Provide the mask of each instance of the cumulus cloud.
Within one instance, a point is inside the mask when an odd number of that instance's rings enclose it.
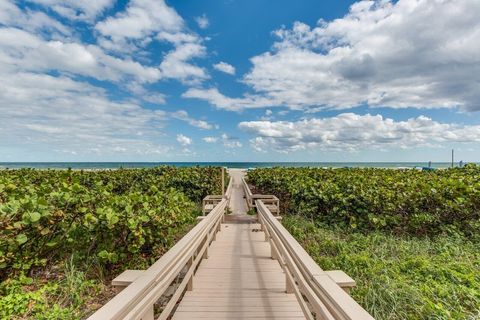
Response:
[[[238,140],[238,138],[228,136],[228,135],[224,133],[224,134],[221,135],[221,140],[223,144],[224,147],[229,148],[238,148],[242,147],[242,143]]]
[[[4,74],[0,79],[0,123],[9,124],[0,126],[0,148],[6,149],[21,146],[32,149],[38,148],[42,151],[61,152],[80,155],[115,154],[123,152],[140,155],[163,154],[168,148],[155,142],[163,135],[162,131],[166,117],[164,112],[145,109],[134,103],[118,102],[109,101],[105,91],[87,83],[75,81],[65,76],[57,77],[45,74],[38,74],[26,72],[18,72],[9,76]]]
[[[421,116],[403,121],[397,121],[377,115],[359,115],[351,113],[344,113],[331,118],[317,118],[301,120],[293,122],[285,121],[260,121],[240,122],[239,128],[256,136],[250,140],[251,146],[258,151],[263,151],[271,149],[281,152],[289,152],[314,148],[331,151],[349,150],[354,151],[368,149],[381,149],[394,147],[407,148],[424,146],[433,147],[450,142],[462,143],[475,142],[480,142],[480,125],[459,125],[436,122],[426,116]]]
[[[287,106],[293,109],[307,109],[315,106],[317,111],[330,108],[343,109],[365,104],[373,107],[380,106],[395,108],[413,107],[418,108],[440,108],[457,107],[473,111],[480,110],[480,38],[480,2],[476,0],[447,0],[441,1],[407,0],[391,1],[380,0],[376,1],[360,1],[351,6],[349,13],[342,18],[330,21],[321,20],[313,27],[297,21],[291,29],[283,28],[274,32],[278,40],[270,51],[251,58],[253,67],[244,78],[244,82],[256,91],[255,95],[229,100],[235,102],[247,99],[250,103],[236,105],[241,108],[265,106]],[[190,96],[206,100],[220,108],[231,109],[231,104],[224,102],[229,99],[219,93],[222,98],[198,94]]]
[[[205,56],[206,49],[202,43],[202,39],[187,30],[184,20],[173,8],[168,6],[163,0],[131,0],[124,11],[97,23],[95,28],[101,35],[98,43],[105,49],[122,53],[132,54],[155,40],[170,42],[174,47],[164,57],[160,64],[159,69],[163,78],[170,78],[189,83],[197,83],[209,77],[203,68],[193,65],[190,60]]]
[[[245,108],[259,108],[269,106],[271,105],[271,100],[265,97],[262,97],[246,95],[241,98],[231,98],[226,96],[222,94],[215,88],[191,88],[181,95],[185,98],[194,98],[208,101],[219,109],[223,109],[233,111],[237,111],[241,110]]]
[[[187,146],[192,144],[192,139],[182,134],[178,134],[176,138],[177,141],[183,146]]]
[[[95,32],[91,34],[94,41],[83,42],[80,35],[70,29],[73,24],[96,21],[110,5],[111,1],[99,1],[95,2],[42,0],[34,1],[41,6],[17,6],[14,1],[0,1],[0,121],[9,125],[0,127],[0,149],[8,155],[7,151],[20,148],[38,149],[38,153],[75,155],[80,157],[94,155],[99,157],[118,154],[147,156],[164,155],[171,147],[158,142],[166,135],[163,131],[167,121],[174,117],[200,128],[213,128],[207,121],[194,119],[181,112],[172,113],[144,108],[139,101],[145,101],[157,104],[165,103],[165,95],[155,90],[147,90],[148,85],[166,79],[189,81],[193,78],[207,78],[206,72],[187,61],[205,54],[205,50],[199,37],[186,30],[182,18],[162,1],[131,1],[124,12],[100,22]],[[149,41],[166,41],[173,47],[163,55],[158,63],[152,63],[142,48]],[[65,25],[44,13],[48,7],[64,17],[74,20]],[[128,49],[114,52],[123,41],[128,47],[137,49],[134,54],[128,54]],[[149,16],[142,21],[134,20],[143,18],[145,14]],[[123,28],[119,34],[117,28]]]
[[[206,121],[202,120],[195,119],[189,116],[187,112],[183,110],[181,110],[171,113],[172,117],[186,122],[190,125],[198,128],[207,130],[215,128],[214,127],[214,126]]]
[[[201,139],[207,143],[216,143],[220,141],[222,145],[226,148],[233,149],[242,147],[242,143],[237,139],[239,138],[232,137],[224,133],[219,137],[208,136]]]
[[[170,7],[162,0],[133,0],[129,2],[125,11],[118,13],[113,17],[109,17],[105,20],[97,23],[95,29],[103,35],[109,37],[114,40],[119,41],[125,39],[144,39],[159,31],[178,32],[182,30],[184,24],[183,20],[174,9]]]
[[[208,28],[209,24],[209,21],[205,14],[202,14],[204,15],[195,18],[195,20],[197,23],[199,27],[199,28],[204,29]]]
[[[218,139],[217,137],[213,137],[210,136],[202,138],[203,141],[207,143],[215,143],[219,140]]]
[[[61,23],[51,18],[42,12],[27,10],[21,10],[15,5],[13,1],[7,0],[0,1],[0,25],[20,27],[31,32],[46,32],[53,38],[59,38],[72,35],[70,29]]]
[[[167,78],[172,78],[187,82],[194,83],[208,78],[208,76],[203,68],[191,64],[186,61],[196,57],[201,57],[205,55],[206,50],[203,45],[196,43],[182,43],[166,55],[160,66],[161,71],[163,76]]]
[[[231,65],[225,62],[222,61],[218,63],[213,65],[214,69],[232,75],[236,74],[235,73],[235,68]]]
[[[81,20],[92,21],[104,11],[108,8],[113,6],[114,0],[94,0],[96,1],[88,0],[30,0],[30,1],[41,5],[54,11],[58,14],[72,20]]]
[[[153,82],[162,78],[159,68],[145,66],[128,58],[122,59],[107,54],[99,47],[95,45],[85,45],[80,43],[55,40],[45,40],[41,37],[34,34],[17,28],[6,27],[0,29],[0,62],[8,63],[10,67],[25,71],[45,72],[56,70],[79,75],[92,77],[101,80],[119,81],[132,78],[140,82]]]

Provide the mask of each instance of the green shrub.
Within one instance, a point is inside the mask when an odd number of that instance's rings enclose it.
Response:
[[[84,305],[103,288],[102,283],[127,268],[145,268],[172,246],[179,237],[196,221],[195,217],[200,213],[200,201],[206,194],[216,194],[220,193],[221,173],[220,168],[206,168],[194,167],[186,168],[160,167],[152,169],[132,169],[89,171],[23,169],[19,170],[0,170],[0,281],[0,318],[24,318],[49,319],[82,318],[89,309]],[[45,275],[53,273],[53,277]]]
[[[277,168],[269,169],[256,169],[248,172],[248,180],[263,192],[277,195],[281,201],[283,212],[297,214],[333,225],[339,224],[362,231],[375,230],[388,230],[398,234],[433,235],[448,232],[460,232],[466,235],[480,234],[480,166],[469,166],[468,167],[428,172],[414,170],[366,169]]]

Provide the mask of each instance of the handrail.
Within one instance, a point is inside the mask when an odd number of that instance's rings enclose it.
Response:
[[[230,177],[229,181],[225,194],[225,199],[226,197],[228,201],[230,198],[231,192],[232,194],[233,183],[233,179],[231,178]]]
[[[167,319],[185,289],[192,290],[194,271],[203,258],[208,258],[208,248],[211,241],[215,239],[216,233],[220,228],[223,219],[230,194],[226,194],[225,198],[220,201],[211,212],[159,259],[123,290],[87,319],[93,320],[122,319],[136,319],[149,320],[154,318],[153,306],[156,302],[165,292],[176,278],[187,269],[186,273],[183,279],[158,319]]]
[[[249,209],[256,208],[256,200],[262,200],[272,212],[276,215],[280,215],[280,208],[279,199],[275,195],[255,194],[252,193],[249,186],[244,177],[242,177],[242,184],[244,191],[247,204]]]
[[[253,197],[253,195],[244,177],[242,177],[241,180],[242,180],[242,184],[244,191],[246,199],[247,204],[249,208],[253,208],[254,204],[252,199]]]
[[[326,271],[322,270],[304,249],[276,218],[270,211],[262,200],[255,200],[259,219],[262,229],[265,233],[266,240],[270,241],[272,253],[272,258],[277,259],[282,267],[285,273],[287,281],[287,292],[294,293],[307,319],[373,320],[374,318],[365,310],[346,292],[334,281]]]

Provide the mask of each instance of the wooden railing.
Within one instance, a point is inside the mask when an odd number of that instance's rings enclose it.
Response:
[[[276,196],[272,195],[257,194],[253,194],[250,189],[246,180],[242,177],[242,183],[248,208],[252,209],[256,207],[256,200],[262,200],[267,207],[273,214],[278,215],[280,214],[279,200]]]
[[[179,281],[173,293],[166,304],[162,305],[162,313],[155,319],[167,319],[171,314],[184,291],[193,289],[193,279],[194,273],[201,260],[208,257],[208,249],[210,244],[216,237],[216,233],[220,230],[230,195],[232,189],[229,188],[225,196],[196,226],[149,268],[143,271],[139,270],[128,270],[112,281],[113,284],[119,286],[122,290],[112,299],[89,318],[91,320],[124,319],[135,319],[150,320],[154,319],[154,306],[175,281]]]
[[[353,280],[340,270],[332,271],[323,271],[316,263],[270,211],[262,200],[255,200],[256,206],[261,227],[265,234],[265,240],[270,242],[272,258],[277,259],[283,269],[286,276],[286,293],[294,293],[307,319],[341,319],[370,320],[374,318],[358,304],[348,293],[348,288],[355,284]]]

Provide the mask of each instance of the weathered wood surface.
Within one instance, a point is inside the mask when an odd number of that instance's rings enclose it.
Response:
[[[373,320],[372,316],[366,311],[352,298],[347,293],[349,288],[356,283],[341,271],[327,272],[320,268],[304,249],[275,217],[261,200],[256,200],[256,205],[260,222],[265,234],[265,240],[269,242],[271,247],[271,256],[279,261],[287,278],[287,292],[294,292],[306,318],[311,319]]]
[[[229,206],[234,223],[222,224],[221,229],[216,238],[209,248],[209,258],[202,261],[193,279],[193,290],[186,292],[172,319],[305,319],[301,309],[294,295],[285,293],[285,277],[280,266],[277,261],[271,259],[269,243],[264,241],[265,237],[258,223],[248,223],[254,219],[246,214],[248,208],[243,181],[245,170],[233,169],[228,171],[231,178],[231,194]]]
[[[166,319],[185,289],[190,287],[194,271],[202,259],[208,256],[209,245],[215,238],[223,219],[228,200],[225,198],[186,235],[182,239],[151,266],[134,279],[129,275],[124,277],[123,282],[132,281],[129,285],[89,318],[91,320],[122,319],[135,319],[150,320],[154,318],[154,304],[167,290],[175,279],[187,268],[187,273],[178,288],[165,307],[160,319]]]
[[[264,241],[265,235],[260,230],[260,224],[222,224],[221,232],[217,234],[217,240],[212,243],[209,250],[209,258],[201,263],[193,281],[193,290],[186,293],[175,313],[173,319],[300,319],[305,319],[301,309],[294,295],[285,293],[285,276],[278,262],[270,258],[270,244]]]
[[[232,184],[231,196],[230,198],[229,207],[231,214],[236,215],[245,215],[248,209],[244,191],[243,182],[243,178],[245,175],[245,170],[237,169],[229,169],[228,172],[231,178]]]
[[[154,305],[180,274],[184,274],[158,319],[169,319],[172,314],[174,319],[320,319],[370,320],[374,319],[346,293],[356,282],[341,270],[323,271],[281,224],[278,217],[271,213],[278,207],[278,199],[273,196],[251,194],[244,180],[245,170],[228,170],[231,177],[225,196],[208,196],[205,201],[218,202],[208,215],[201,217],[197,225],[170,250],[147,270],[128,270],[114,279],[113,284],[122,291],[93,315],[89,319],[131,319],[154,320]],[[249,200],[257,207],[260,224],[254,216],[246,215]],[[225,217],[224,212],[228,205],[232,214]]]

